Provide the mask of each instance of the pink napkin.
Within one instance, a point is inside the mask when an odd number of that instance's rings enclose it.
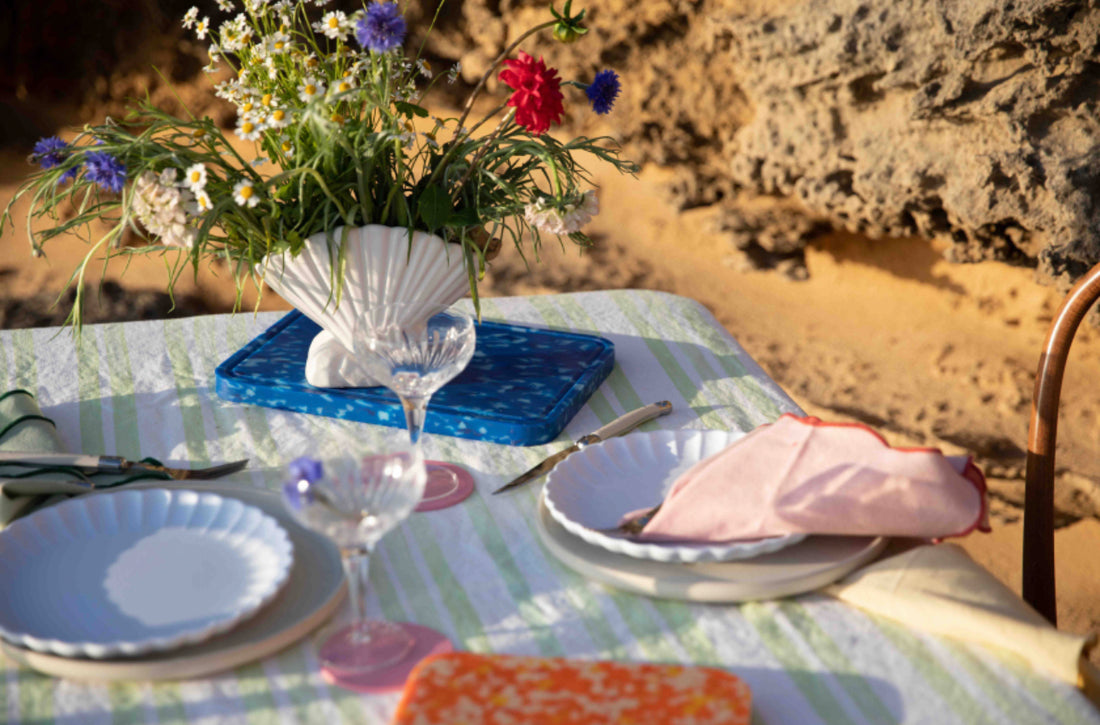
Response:
[[[948,458],[935,449],[894,449],[873,430],[858,424],[839,424],[785,414],[773,424],[761,426],[724,450],[696,464],[677,479],[661,507],[638,535],[638,539],[719,542],[770,537],[792,533],[901,536],[937,539],[965,535],[976,529],[989,532],[985,478],[968,456]]]

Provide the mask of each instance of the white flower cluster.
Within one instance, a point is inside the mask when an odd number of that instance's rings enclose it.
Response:
[[[189,217],[199,212],[201,206],[190,189],[177,181],[178,171],[172,167],[161,172],[159,176],[150,170],[142,173],[135,182],[131,209],[141,224],[151,233],[158,236],[166,245],[190,248],[194,245],[198,231],[188,223]],[[206,204],[209,207],[209,199],[205,198]]]
[[[262,142],[266,131],[280,131],[305,118],[340,124],[346,120],[331,105],[348,101],[347,95],[360,85],[359,76],[371,67],[367,60],[361,59],[347,66],[347,48],[342,47],[330,55],[319,59],[305,43],[296,41],[291,31],[294,26],[294,5],[288,0],[243,0],[246,11],[222,23],[208,51],[211,61],[203,70],[213,73],[222,59],[237,67],[236,77],[215,84],[216,96],[237,105],[238,115],[235,133],[244,140]],[[311,25],[314,31],[342,44],[350,38],[361,12],[350,15],[336,9],[324,14],[320,21]],[[294,157],[294,147],[287,134],[282,133],[274,140],[284,158]],[[326,68],[347,68],[338,77],[327,77],[322,71]],[[185,27],[196,24],[198,10],[185,15]],[[315,0],[316,6],[323,6],[327,0]],[[232,0],[224,0],[229,8]]]
[[[590,190],[585,192],[580,202],[559,207],[549,203],[547,199],[541,198],[535,202],[527,205],[524,212],[526,221],[532,226],[542,231],[558,235],[562,235],[580,231],[599,211],[598,201],[594,191]]]

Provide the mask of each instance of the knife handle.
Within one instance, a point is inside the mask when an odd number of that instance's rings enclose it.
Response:
[[[578,444],[582,443],[586,445],[590,444],[623,434],[632,430],[643,423],[661,416],[666,415],[672,411],[672,404],[668,401],[661,401],[630,412],[618,418],[581,439]]]
[[[108,464],[113,462],[110,458],[91,455],[62,453],[54,453],[37,451],[29,452],[6,451],[0,453],[0,464],[9,463],[18,463],[24,465],[53,466],[64,466],[85,469],[98,469],[104,462],[104,458],[108,458]]]

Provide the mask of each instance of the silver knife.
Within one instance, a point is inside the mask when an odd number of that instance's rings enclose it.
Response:
[[[55,466],[76,468],[85,473],[101,472],[119,474],[150,472],[163,473],[176,480],[207,480],[230,474],[242,469],[247,465],[248,459],[204,468],[186,469],[171,468],[144,462],[132,461],[116,456],[101,456],[63,453],[0,451],[0,465],[28,467]]]
[[[523,484],[548,472],[562,460],[571,454],[587,446],[630,431],[645,422],[667,414],[673,410],[670,401],[661,401],[632,411],[620,417],[590,434],[583,436],[573,445],[549,457],[528,471],[493,492],[497,494]]]

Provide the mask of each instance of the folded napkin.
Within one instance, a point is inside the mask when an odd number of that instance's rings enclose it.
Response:
[[[19,517],[39,508],[97,488],[104,488],[135,480],[149,478],[167,478],[164,474],[146,472],[122,476],[107,474],[84,475],[69,467],[49,466],[29,467],[0,464],[0,529]],[[29,391],[17,389],[0,394],[0,451],[41,452],[66,452],[65,447],[52,420],[44,415],[33,395]]]
[[[916,629],[1015,652],[1039,669],[1080,687],[1092,698],[1095,691],[1095,670],[1084,656],[1095,641],[1095,635],[1075,635],[1058,631],[962,549],[953,544],[919,546],[882,559],[827,587],[825,592],[857,607],[901,622]]]
[[[696,464],[676,480],[665,500],[641,530],[639,539],[659,541],[728,541],[758,539],[796,533],[939,538],[964,535],[977,528],[988,532],[985,478],[969,457],[948,458],[935,449],[893,449],[876,433],[863,425],[823,423],[820,419],[783,414],[775,423],[760,427],[722,451]],[[637,518],[640,512],[626,515],[624,522]]]

